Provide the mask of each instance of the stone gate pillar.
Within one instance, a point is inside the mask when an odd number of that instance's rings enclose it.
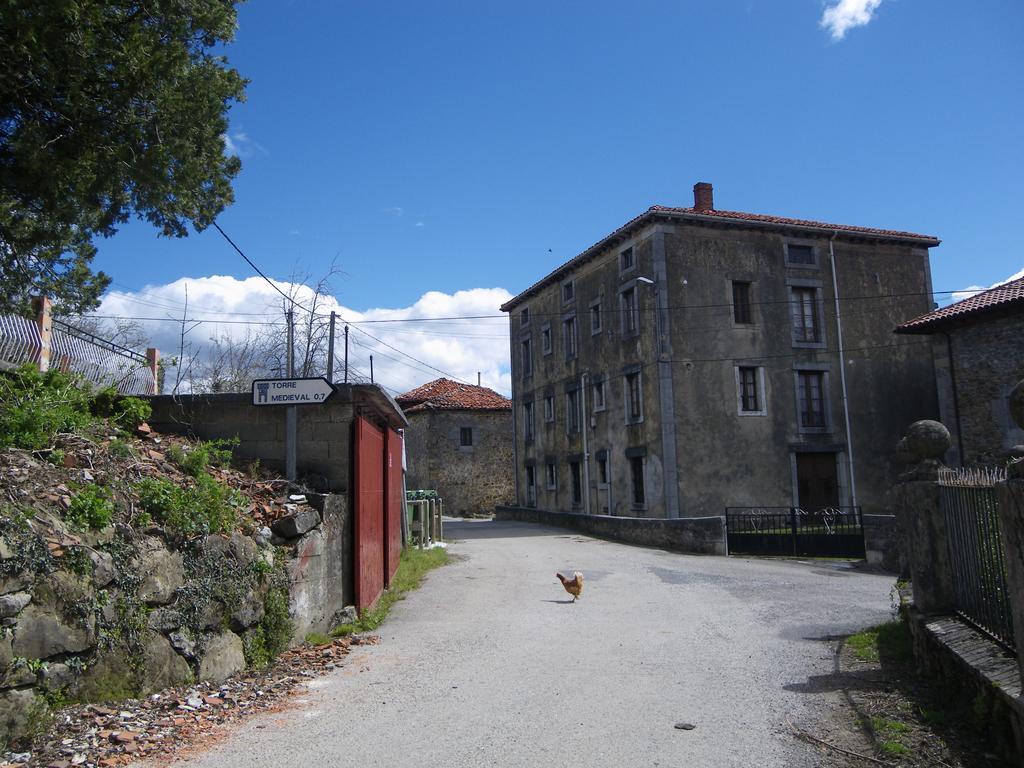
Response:
[[[894,508],[900,528],[903,547],[909,566],[914,603],[917,610],[925,614],[952,613],[956,605],[945,518],[941,507],[938,474],[940,458],[951,445],[950,435],[945,426],[936,421],[925,420],[913,423],[898,447],[898,452],[911,467],[900,476],[900,481],[893,489]]]
[[[1008,466],[1008,481],[996,485],[996,494],[1006,565],[1006,575],[1017,653],[1018,664],[1024,679],[1024,459],[1018,458]],[[1020,381],[1010,396],[1010,409],[1013,420],[1024,429],[1024,381]],[[1014,453],[1019,456],[1021,452],[1015,449]]]

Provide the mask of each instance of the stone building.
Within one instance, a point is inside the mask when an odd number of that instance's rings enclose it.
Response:
[[[910,422],[937,415],[932,359],[928,348],[891,334],[892,327],[932,308],[929,252],[940,240],[925,235],[714,209],[711,184],[696,184],[693,208],[651,207],[507,302],[511,332],[517,504],[552,510],[644,517],[696,517],[723,514],[726,507],[861,506],[865,512],[881,510],[894,474],[892,450]]]
[[[513,498],[512,425],[512,401],[489,389],[441,378],[396,397],[410,424],[406,432],[407,472],[407,489],[435,489],[443,500],[446,514],[462,516],[491,515],[496,505],[509,503]]]
[[[897,334],[922,334],[931,336],[939,403],[940,419],[952,433],[952,446],[947,454],[947,463],[954,465],[994,464],[1002,462],[1015,447],[1024,444],[1024,431],[1011,418],[1008,395],[1024,377],[1024,278],[1019,278],[911,320],[896,328]]]

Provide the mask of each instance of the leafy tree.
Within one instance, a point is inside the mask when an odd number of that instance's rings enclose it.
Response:
[[[233,39],[236,25],[235,0],[0,0],[0,206],[0,305],[24,310],[29,292],[44,291],[55,298],[59,312],[74,313],[95,307],[110,278],[90,268],[97,236],[109,237],[133,214],[153,224],[164,236],[186,236],[189,223],[201,231],[233,200],[231,182],[241,168],[238,158],[224,153],[229,104],[244,99],[245,81],[215,49]]]

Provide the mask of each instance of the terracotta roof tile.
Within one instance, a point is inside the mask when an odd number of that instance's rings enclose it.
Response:
[[[511,410],[512,402],[489,388],[461,383],[443,377],[397,396],[396,400],[406,414],[429,409],[448,410]]]
[[[891,239],[914,242],[927,247],[937,246],[940,242],[937,237],[903,231],[835,224],[770,215],[720,210],[699,211],[692,207],[671,207],[655,205],[626,223],[604,238],[559,267],[500,307],[501,311],[509,311],[524,298],[594,255],[609,243],[635,227],[657,216],[664,216],[701,221],[719,219],[745,223],[753,226],[776,227],[780,226],[819,230],[824,233],[835,231],[847,235]]]
[[[950,324],[965,318],[1005,307],[1018,302],[1024,302],[1024,278],[1019,278],[978,293],[972,296],[911,320],[897,327],[896,333],[930,333],[939,326]]]

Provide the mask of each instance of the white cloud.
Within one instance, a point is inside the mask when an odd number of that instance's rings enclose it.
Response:
[[[257,153],[265,155],[269,153],[267,149],[257,142],[251,139],[247,133],[243,131],[236,131],[236,132],[222,134],[222,139],[224,143],[226,153],[232,155],[242,158],[250,157]]]
[[[1024,269],[1022,269],[1004,280],[999,281],[990,286],[983,286],[973,285],[961,291],[956,291],[951,294],[951,301],[954,302],[968,298],[988,289],[997,287],[1011,281],[1024,277]]]
[[[825,8],[819,25],[828,30],[833,40],[842,40],[849,29],[867,25],[872,19],[882,0],[837,0],[837,2]]]
[[[409,307],[355,310],[328,296],[320,308],[325,315],[333,310],[350,325],[350,364],[353,378],[369,374],[369,354],[374,356],[374,379],[396,394],[445,375],[475,384],[480,371],[483,384],[509,396],[511,389],[509,361],[508,319],[497,308],[513,296],[503,288],[479,288],[451,293],[428,291]],[[188,293],[188,315],[203,322],[187,335],[200,361],[210,351],[210,339],[225,336],[240,340],[249,332],[285,332],[281,295],[258,276],[245,279],[217,275],[198,278],[182,278],[165,285],[148,286],[136,292],[112,291],[105,296],[97,315],[155,318],[139,322],[164,358],[178,355],[186,285]],[[340,380],[343,369],[343,321],[337,324],[335,378]],[[314,295],[308,286],[296,286],[298,303],[308,305]],[[288,282],[274,281],[286,294],[294,287]],[[463,320],[432,320],[430,318],[469,317]],[[419,363],[401,355],[401,351],[423,362]],[[366,322],[388,320],[417,321],[422,322]]]
[[[397,217],[402,217],[405,213],[405,209],[399,206],[396,206],[384,209],[384,213]]]

